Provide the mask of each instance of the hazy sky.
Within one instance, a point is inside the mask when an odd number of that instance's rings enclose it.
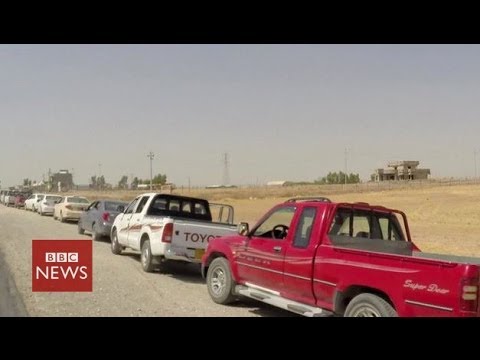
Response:
[[[472,45],[16,45],[0,45],[0,179],[2,187],[21,183],[23,178],[41,180],[48,170],[73,169],[76,184],[88,184],[90,176],[102,172],[108,182],[117,184],[122,174],[149,178],[149,151],[154,151],[153,172],[167,174],[169,180],[178,185],[186,185],[190,176],[192,185],[221,184],[223,176],[222,153],[229,152],[231,184],[263,183],[270,180],[313,180],[332,171],[344,169],[344,148],[348,147],[348,172],[358,173],[366,181],[370,173],[390,160],[420,160],[421,166],[431,168],[432,177],[466,177],[474,175],[474,150],[480,150],[480,46]],[[480,152],[477,157],[480,175]]]

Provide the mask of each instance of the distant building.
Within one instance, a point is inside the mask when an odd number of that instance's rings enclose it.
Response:
[[[424,169],[418,168],[419,161],[395,161],[387,163],[387,168],[381,169],[376,169],[374,173],[371,175],[371,179],[377,182],[381,181],[396,180],[426,180],[430,174],[430,169]]]
[[[204,188],[208,189],[215,189],[222,188],[222,185],[209,185]]]
[[[268,186],[282,186],[286,185],[287,181],[281,180],[283,181],[270,181],[265,184]]]
[[[73,176],[68,170],[60,170],[59,172],[52,175],[50,177],[51,190],[57,191],[68,191],[74,189]]]
[[[218,189],[231,188],[235,188],[238,186],[234,185],[209,185],[204,188],[206,189]]]

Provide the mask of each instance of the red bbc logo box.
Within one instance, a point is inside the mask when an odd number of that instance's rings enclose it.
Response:
[[[92,240],[32,240],[32,291],[37,292],[92,292]]]

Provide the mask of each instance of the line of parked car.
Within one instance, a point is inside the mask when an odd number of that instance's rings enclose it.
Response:
[[[42,216],[48,215],[61,222],[70,221],[78,221],[78,232],[83,235],[86,231],[91,233],[93,239],[97,241],[104,237],[109,237],[112,224],[116,216],[121,212],[128,203],[120,200],[100,200],[92,202],[85,197],[72,195],[66,196],[56,194],[34,193],[22,191],[0,190],[0,203],[4,205],[35,212]]]
[[[146,193],[139,195],[128,204],[115,200],[100,200],[91,202],[85,197],[71,195],[31,194],[24,202],[24,209],[35,211],[42,215],[51,214],[60,221],[78,220],[78,233],[90,232],[94,240],[98,240],[104,235],[110,235],[111,252],[118,256],[127,248],[139,251],[141,266],[145,272],[163,271],[165,262],[177,261],[201,264],[201,274],[205,278],[208,292],[214,302],[226,305],[245,296],[305,316],[327,316],[338,315],[356,317],[437,316],[480,317],[480,258],[422,252],[412,241],[406,214],[398,210],[364,203],[336,203],[324,197],[293,198],[278,204],[268,211],[251,229],[248,223],[234,224],[234,208],[229,205],[211,203],[204,199],[157,193]],[[8,206],[15,203],[17,194],[3,194],[0,200]]]

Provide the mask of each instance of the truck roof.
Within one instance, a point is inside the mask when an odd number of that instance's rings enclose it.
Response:
[[[333,206],[352,207],[356,208],[360,208],[372,210],[392,212],[399,212],[397,210],[388,208],[378,205],[372,205],[366,202],[352,202],[354,203],[346,202],[333,202],[328,198],[321,196],[314,196],[310,197],[299,197],[291,198],[285,201],[285,203],[298,203],[298,202],[314,204],[323,203],[331,204]]]
[[[190,197],[185,196],[168,194],[164,194],[156,192],[151,192],[153,193],[146,193],[139,195],[142,196],[160,196],[169,199],[180,199],[194,201],[199,201],[208,202],[208,200],[200,198]]]

